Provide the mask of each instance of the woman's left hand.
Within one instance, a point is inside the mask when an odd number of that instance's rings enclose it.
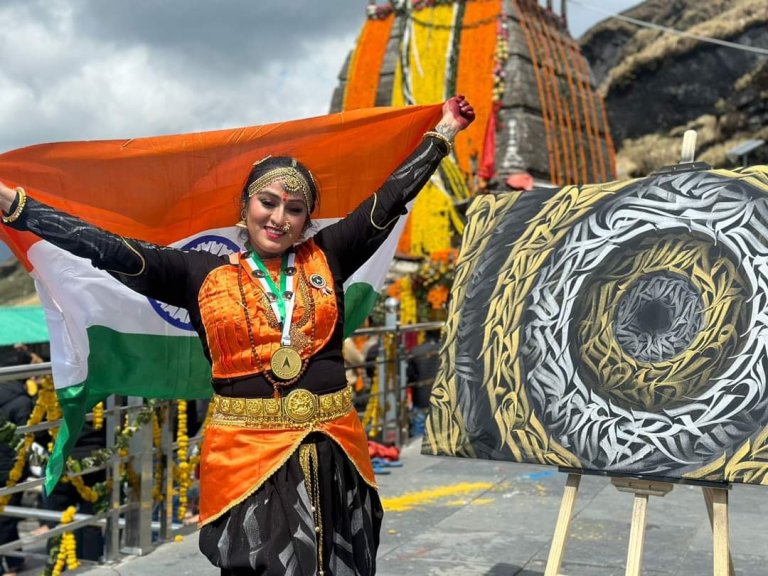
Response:
[[[457,132],[465,129],[475,120],[475,113],[472,106],[463,95],[457,95],[447,100],[443,105],[443,118],[440,124],[447,124]]]

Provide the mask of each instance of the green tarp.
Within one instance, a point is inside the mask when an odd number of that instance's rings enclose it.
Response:
[[[49,342],[49,335],[42,307],[36,306],[21,306],[17,307],[0,307],[0,346],[12,345],[20,343],[29,344]]]

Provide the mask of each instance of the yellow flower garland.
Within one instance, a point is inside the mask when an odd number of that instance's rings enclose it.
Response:
[[[181,399],[178,403],[178,420],[177,424],[178,428],[177,436],[178,448],[178,462],[177,473],[179,502],[178,513],[178,520],[182,522],[186,514],[188,499],[188,492],[190,485],[191,468],[188,460],[189,454],[188,455],[189,440],[187,426],[187,402]]]
[[[74,570],[80,566],[76,554],[76,540],[73,532],[64,532],[61,537],[57,558],[52,570],[52,576],[60,576],[65,567],[70,570]],[[76,512],[75,506],[71,506],[62,512],[61,521],[63,525],[71,523],[74,519]]]
[[[362,425],[367,432],[369,437],[375,437],[381,432],[381,420],[379,396],[379,391],[380,387],[378,375],[378,366],[375,366],[368,400],[362,419]]]
[[[412,324],[418,322],[418,308],[416,299],[412,287],[411,277],[405,276],[399,280],[400,290],[400,318],[399,320],[401,324]]]
[[[153,411],[152,417],[153,435],[153,445],[155,452],[155,467],[152,494],[154,502],[158,503],[163,500],[163,484],[164,470],[162,454],[162,431],[157,411]]]
[[[88,502],[94,503],[99,499],[99,494],[93,488],[86,486],[82,477],[80,476],[71,476],[63,475],[60,480],[63,483],[71,483],[75,488],[82,499]]]
[[[453,203],[450,197],[431,181],[421,191],[417,200],[414,205],[412,214],[411,251],[412,255],[426,255],[434,251],[447,249],[451,247],[452,232],[451,225],[451,213],[453,209]]]
[[[40,379],[38,398],[26,425],[31,426],[41,423],[46,414],[49,421],[53,419],[55,415],[60,413],[51,377],[47,376]],[[26,433],[22,444],[18,449],[14,465],[9,474],[5,486],[9,488],[15,486],[21,478],[27,461],[27,455],[34,440],[34,433]],[[10,500],[11,495],[0,497],[0,510],[1,512]]]
[[[452,42],[454,31],[450,28],[455,24],[459,13],[453,2],[421,8],[419,21],[410,20],[410,42],[402,46],[409,51],[402,54],[396,68],[391,103],[395,106],[410,104],[424,104],[442,101],[446,98],[447,65],[453,49]],[[469,191],[464,177],[452,158],[445,158],[442,163],[447,183],[435,177],[424,188],[416,199],[404,238],[399,245],[401,249],[414,255],[426,255],[433,251],[450,248],[454,232],[461,236],[464,224],[456,210],[449,189],[459,200],[468,197]],[[408,100],[406,92],[409,88],[412,101]]]
[[[103,402],[99,402],[93,409],[93,419],[92,423],[95,430],[100,430],[103,428],[104,420],[104,406]]]

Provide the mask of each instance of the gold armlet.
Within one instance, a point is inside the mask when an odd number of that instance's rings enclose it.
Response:
[[[398,220],[399,216],[394,218],[389,222],[383,226],[380,226],[375,223],[373,219],[373,214],[376,207],[378,195],[374,192],[373,199],[373,203],[370,214],[370,222],[373,227],[374,228],[381,231],[387,230],[392,224]]]
[[[451,140],[443,134],[439,132],[435,131],[429,131],[424,133],[423,138],[432,137],[440,140],[444,142],[448,150],[447,155],[451,154],[453,147]]]
[[[15,221],[20,217],[25,206],[26,205],[27,197],[25,190],[21,186],[14,189],[18,195],[18,204],[16,208],[13,213],[7,216],[2,216],[1,218],[3,223],[7,224],[11,223]]]

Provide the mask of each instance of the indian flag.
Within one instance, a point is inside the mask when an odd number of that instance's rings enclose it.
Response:
[[[356,205],[376,190],[440,118],[440,105],[415,107],[367,109],[272,125],[199,133],[123,140],[55,143],[28,147],[0,155],[0,174],[7,184],[23,186],[32,197],[120,235],[191,250],[206,250],[222,255],[242,248],[235,224],[239,217],[239,196],[252,163],[267,155],[294,155],[311,169],[319,183],[321,202],[313,220],[322,227],[347,215]],[[29,233],[21,233],[0,225],[0,235],[33,276],[48,321],[54,379],[63,414],[61,429],[47,468],[46,491],[53,489],[64,468],[64,463],[81,430],[86,412],[112,393],[165,399],[210,397],[210,369],[197,336],[190,325],[187,312],[133,293],[106,273]],[[346,329],[349,333],[363,321],[375,301],[395,250],[398,233],[396,229],[386,244],[345,284]]]

